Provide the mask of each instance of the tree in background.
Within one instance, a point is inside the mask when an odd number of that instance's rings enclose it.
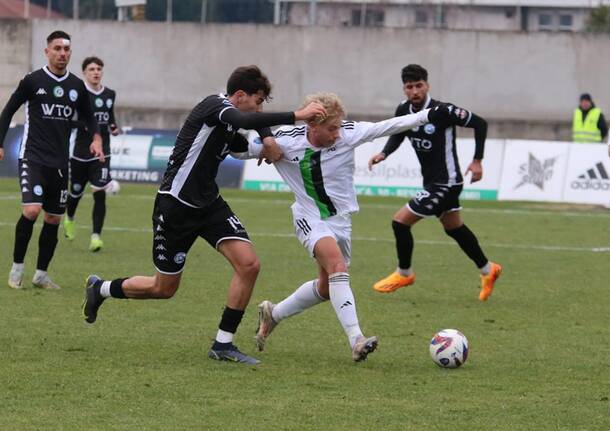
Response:
[[[610,6],[601,6],[597,8],[592,10],[589,19],[587,26],[587,30],[591,32],[610,32]]]

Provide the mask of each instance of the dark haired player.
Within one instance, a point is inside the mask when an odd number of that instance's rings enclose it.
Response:
[[[23,287],[24,261],[34,224],[40,213],[44,209],[44,222],[39,238],[39,250],[36,271],[32,281],[35,286],[47,289],[59,289],[46,272],[54,253],[58,239],[58,226],[65,209],[68,192],[68,176],[69,142],[72,118],[76,114],[86,123],[92,135],[88,150],[94,156],[104,159],[99,128],[89,105],[88,94],[83,81],[69,72],[67,68],[71,55],[71,37],[63,31],[55,31],[48,36],[45,51],[49,64],[25,76],[11,96],[0,116],[0,161],[4,156],[2,146],[12,118],[21,105],[25,103],[26,119],[19,157],[19,181],[22,197],[22,214],[16,225],[13,264],[8,281],[9,286],[17,289]]]
[[[384,160],[400,146],[405,137],[409,138],[421,165],[424,190],[418,193],[410,202],[395,213],[392,223],[399,263],[396,271],[373,285],[377,292],[388,293],[415,283],[415,274],[411,266],[411,262],[414,244],[411,227],[423,218],[434,216],[438,217],[447,235],[453,238],[481,272],[481,288],[478,299],[485,302],[492,293],[495,282],[503,270],[499,264],[489,261],[484,254],[475,235],[464,223],[461,218],[459,196],[463,187],[463,180],[458,161],[456,147],[456,126],[473,128],[475,137],[475,155],[466,172],[472,174],[471,182],[479,181],[482,177],[482,161],[487,130],[487,124],[484,119],[471,112],[453,105],[449,104],[448,115],[444,118],[390,137],[382,151],[369,160],[369,170],[374,165]],[[422,66],[412,64],[402,68],[403,89],[407,99],[396,108],[396,116],[409,114],[444,103],[431,98],[429,94],[428,73]]]
[[[323,107],[314,102],[298,112],[262,113],[262,103],[269,98],[271,86],[266,76],[255,66],[238,67],[227,80],[227,95],[209,95],[191,111],[178,135],[161,185],[157,195],[153,212],[153,235],[152,254],[156,272],[154,276],[138,276],[105,281],[93,275],[87,278],[84,311],[87,323],[95,322],[98,310],[106,298],[167,299],[174,295],[179,286],[188,251],[198,237],[203,238],[229,261],[234,270],[226,304],[215,340],[207,355],[212,359],[253,364],[260,363],[256,359],[241,353],[233,343],[233,338],[247,306],[258,274],[260,265],[244,226],[221,196],[215,180],[220,164],[229,153],[248,151],[248,141],[237,133],[238,129],[256,129],[264,137],[272,136],[270,125],[291,124],[298,120],[307,120],[326,115]],[[283,153],[271,139],[266,156],[273,161],[280,159]]]
[[[83,195],[87,182],[91,183],[94,201],[92,213],[92,221],[93,227],[90,241],[89,250],[93,252],[99,251],[103,246],[101,234],[106,212],[106,189],[109,185],[111,180],[110,171],[110,135],[119,135],[119,130],[116,125],[114,110],[116,92],[102,84],[104,62],[98,57],[86,57],[82,64],[82,69],[89,96],[90,105],[100,129],[103,143],[104,161],[100,161],[98,157],[94,157],[87,148],[90,141],[90,132],[84,127],[73,130],[72,137],[73,149],[70,158],[70,190],[67,202],[67,213],[63,223],[65,236],[69,240],[75,240],[75,223],[74,218],[79,201]]]

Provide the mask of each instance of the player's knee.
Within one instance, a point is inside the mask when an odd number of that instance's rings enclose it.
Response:
[[[45,212],[44,219],[45,223],[56,225],[58,225],[61,221],[61,216],[53,215],[46,213]]]
[[[36,220],[41,211],[41,206],[37,205],[27,205],[23,207],[23,209],[22,213],[24,217],[32,221]]]
[[[238,270],[238,272],[250,277],[256,277],[260,271],[261,264],[257,256],[240,263]]]

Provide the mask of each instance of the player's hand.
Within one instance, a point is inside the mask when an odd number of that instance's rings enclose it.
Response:
[[[299,120],[308,121],[312,121],[319,117],[324,118],[326,117],[326,111],[324,107],[320,104],[316,102],[312,102],[302,109],[294,112],[295,116],[295,121],[301,121]]]
[[[368,162],[368,167],[369,171],[373,171],[372,170],[373,165],[377,164],[383,161],[386,157],[384,153],[379,153],[370,158]]]
[[[4,149],[2,148],[0,148],[0,161],[4,159]]]
[[[465,173],[466,176],[470,171],[471,175],[471,183],[474,183],[482,179],[483,172],[482,165],[480,160],[474,159],[470,164],[467,169]]]
[[[276,162],[282,159],[283,153],[276,141],[274,137],[267,137],[263,139],[263,150],[259,158],[258,163],[259,167],[264,158],[266,163],[271,163]]]
[[[435,106],[429,110],[428,115],[428,121],[432,123],[440,123],[448,121],[450,116],[450,108],[449,110],[450,105],[446,104],[440,104]]]
[[[114,136],[116,136],[120,134],[121,132],[120,128],[118,128],[115,124],[111,124],[109,125],[110,133]]]
[[[105,160],[102,143],[101,135],[97,134],[93,135],[93,140],[90,146],[90,151],[94,156],[99,158],[99,161],[103,163]]]

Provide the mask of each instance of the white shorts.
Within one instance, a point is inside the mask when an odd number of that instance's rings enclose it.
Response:
[[[319,240],[325,237],[330,237],[336,240],[347,265],[349,266],[351,258],[351,215],[337,215],[324,219],[304,213],[298,207],[292,206],[294,228],[298,239],[301,243],[308,251],[310,256],[314,257],[314,247]]]

